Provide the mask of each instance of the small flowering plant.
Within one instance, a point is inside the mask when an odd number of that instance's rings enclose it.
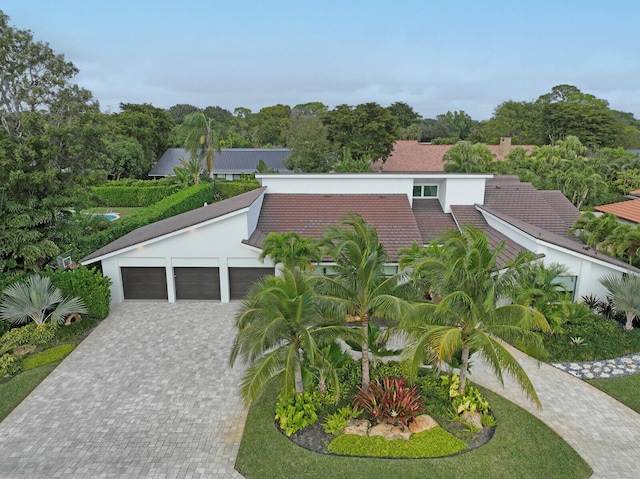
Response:
[[[417,386],[408,387],[406,379],[399,377],[385,377],[381,380],[375,380],[370,382],[368,391],[360,387],[352,404],[354,408],[362,408],[378,422],[407,425],[409,421],[415,419],[415,416],[424,410],[422,398]]]

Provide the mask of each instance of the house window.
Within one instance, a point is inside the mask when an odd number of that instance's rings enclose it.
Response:
[[[555,278],[555,282],[564,286],[568,293],[570,301],[575,301],[575,293],[577,278],[577,276],[568,275],[566,276],[559,276]]]
[[[437,198],[438,194],[438,185],[414,185],[413,190],[413,197],[432,198]]]

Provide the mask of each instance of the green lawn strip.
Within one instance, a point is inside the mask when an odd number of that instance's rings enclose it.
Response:
[[[38,385],[41,381],[45,379],[54,368],[60,363],[58,362],[48,364],[22,373],[13,378],[8,382],[0,385],[0,422],[5,419],[13,409],[19,405]]]
[[[632,375],[614,378],[586,380],[588,383],[599,389],[640,414],[640,396],[637,391],[640,391],[640,374]]]
[[[27,371],[50,363],[60,361],[63,359],[74,350],[76,346],[73,344],[64,344],[43,351],[27,357],[23,361],[23,371]]]
[[[236,464],[238,471],[248,479],[332,477],[336,479],[349,478],[379,477],[404,479],[428,477],[432,478],[515,478],[589,478],[592,469],[558,435],[536,418],[514,404],[491,392],[480,388],[483,394],[489,400],[499,425],[491,441],[478,449],[460,455],[437,459],[387,459],[346,457],[317,454],[297,446],[280,433],[274,426],[274,413],[276,397],[275,383],[271,383],[249,412]]]
[[[145,208],[141,207],[95,207],[93,208],[89,208],[84,212],[88,213],[101,214],[112,213],[116,213],[120,215],[120,219],[125,218],[130,216]]]

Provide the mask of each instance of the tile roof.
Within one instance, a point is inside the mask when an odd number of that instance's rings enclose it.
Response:
[[[319,194],[266,194],[264,197],[262,209],[256,230],[246,243],[259,248],[266,234],[273,232],[283,233],[294,230],[304,237],[321,238],[328,226],[337,226],[350,212],[358,212],[364,220],[374,225],[377,229],[379,238],[391,260],[398,261],[398,249],[410,246],[413,241],[421,243],[422,239],[406,195],[340,194],[323,195]]]
[[[90,263],[103,256],[138,244],[156,238],[217,218],[249,206],[264,193],[267,187],[262,187],[219,202],[215,203],[141,227],[125,235],[94,252],[81,260],[82,263]]]
[[[489,226],[481,212],[473,205],[462,205],[458,206],[451,206],[453,216],[458,226],[462,229],[468,226],[472,226],[478,228],[486,234],[491,248],[494,249],[504,242],[505,246],[498,256],[498,265],[503,266],[509,261],[515,259],[520,253],[526,249],[490,226]]]
[[[374,163],[373,167],[374,171],[380,168],[385,172],[440,172],[444,171],[444,166],[443,155],[455,145],[438,145],[423,143],[413,140],[398,140],[394,146],[394,150],[385,163],[379,162]],[[497,160],[503,160],[504,156],[500,145],[487,145],[490,150],[495,156]],[[513,145],[511,148],[521,147],[529,151],[533,150],[534,145]]]
[[[413,199],[413,213],[420,232],[422,237],[422,243],[426,244],[438,237],[445,231],[456,228],[456,224],[451,214],[444,213],[440,204],[439,200],[435,199]]]
[[[639,199],[638,199],[598,206],[594,208],[596,211],[615,214],[618,218],[636,223],[640,223],[640,199]]]
[[[284,167],[283,162],[291,153],[290,149],[277,148],[271,149],[235,148],[223,148],[218,152],[214,152],[214,174],[250,174],[255,172],[257,165],[261,159],[266,163],[267,167],[275,169],[279,172],[285,172],[289,171]],[[161,157],[149,173],[148,176],[173,176],[175,167],[180,166],[180,159],[184,158],[187,162],[190,158],[190,152],[183,148],[169,148]]]

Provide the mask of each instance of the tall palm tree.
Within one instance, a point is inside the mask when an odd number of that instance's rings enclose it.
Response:
[[[409,284],[405,281],[407,276],[401,273],[389,276],[385,274],[384,266],[388,259],[383,246],[379,241],[376,228],[367,223],[358,214],[354,214],[342,222],[341,226],[328,228],[324,240],[324,253],[335,261],[331,276],[317,276],[312,278],[320,293],[319,300],[324,308],[332,314],[344,318],[348,316],[360,325],[362,333],[360,343],[362,354],[362,388],[368,390],[370,378],[369,369],[370,364],[368,323],[372,316],[390,319],[399,319],[407,308],[407,303],[400,297],[409,294]]]
[[[196,158],[200,161],[204,160],[208,174],[212,176],[215,151],[220,151],[221,138],[221,134],[219,130],[216,126],[213,119],[209,118],[201,111],[195,111],[185,116],[183,123],[178,126],[178,134],[181,138],[186,149],[190,152],[191,158]]]
[[[600,279],[600,283],[607,288],[611,294],[616,311],[625,312],[626,320],[625,329],[630,331],[633,327],[633,320],[640,315],[640,277],[636,275],[629,274],[621,276],[607,275]]]
[[[282,264],[288,267],[297,267],[303,270],[313,269],[313,262],[319,261],[320,257],[319,247],[312,239],[304,238],[295,232],[290,232],[282,233],[272,232],[267,235],[262,244],[262,252],[259,258],[262,262],[268,255],[275,264]]]
[[[510,265],[499,271],[497,258],[504,245],[492,250],[485,235],[478,230],[469,229],[464,232],[452,230],[434,242],[433,254],[412,264],[413,271],[427,280],[432,286],[433,301],[416,304],[412,312],[401,321],[400,328],[406,332],[409,339],[409,345],[405,350],[415,372],[428,354],[433,353],[438,361],[450,361],[454,354],[461,352],[460,374],[461,392],[465,390],[471,353],[476,352],[487,360],[502,382],[504,370],[516,379],[524,391],[536,404],[540,403],[534,388],[525,372],[508,350],[497,338],[512,342],[525,347],[530,354],[542,356],[544,352],[541,339],[534,330],[549,332],[550,327],[542,314],[525,305],[509,304],[500,306],[500,302],[514,285],[514,273],[530,260],[530,256],[520,256]]]
[[[617,228],[609,235],[603,243],[603,246],[607,246],[614,254],[620,258],[627,258],[629,264],[632,265],[634,259],[637,259],[640,254],[640,226],[636,225],[635,228],[628,224],[619,224]]]
[[[60,290],[51,284],[51,278],[32,274],[27,283],[16,283],[5,288],[0,303],[0,318],[15,324],[21,324],[32,320],[38,325],[43,325],[48,319],[52,322],[63,322],[66,317],[73,313],[87,313],[86,304],[79,298],[65,298]]]
[[[349,328],[333,324],[325,320],[317,305],[315,293],[303,271],[284,267],[281,277],[269,276],[258,282],[252,289],[236,317],[237,334],[232,347],[230,363],[233,366],[238,358],[242,358],[248,366],[241,383],[241,393],[247,405],[255,400],[271,378],[281,373],[284,377],[284,395],[289,395],[293,392],[300,395],[304,390],[302,373],[304,360],[312,364],[317,364],[316,356],[321,348],[332,343],[337,337],[352,337],[353,333]]]

